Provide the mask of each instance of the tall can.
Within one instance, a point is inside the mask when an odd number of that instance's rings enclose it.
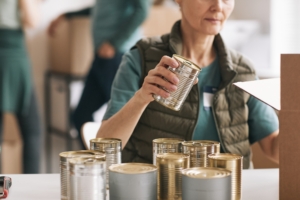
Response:
[[[156,159],[157,159],[156,167],[157,166],[158,167],[157,184],[157,200],[182,200],[182,170],[189,168],[190,158],[190,156],[182,153],[165,153],[163,154],[158,154]]]
[[[109,192],[110,200],[156,200],[157,196],[157,167],[151,164],[139,163],[124,163],[122,164],[116,164],[109,167],[109,180],[110,178],[109,187]]]
[[[168,71],[169,70],[175,74],[176,74],[179,79],[179,82],[177,86],[177,90],[173,92],[170,92],[170,96],[168,98],[164,98],[159,95],[155,94],[153,96],[154,99],[159,103],[173,110],[178,111],[179,111],[194,84],[194,83],[198,76],[201,70],[201,68],[197,65],[185,58],[181,56],[174,54],[173,53],[173,58],[178,62],[179,66],[176,68],[168,67]],[[169,92],[166,88],[159,86],[165,91]],[[168,81],[167,79],[164,80]]]
[[[59,154],[60,158],[60,173],[61,193],[61,200],[69,200],[69,192],[70,188],[69,181],[69,161],[70,159],[80,157],[89,158],[97,156],[97,157],[102,159],[105,160],[105,154],[97,151],[87,150],[82,150],[80,151],[72,151],[62,152]]]
[[[70,175],[69,179],[70,185],[70,200],[106,200],[106,163],[103,159],[93,158],[74,158],[70,160]]]
[[[231,172],[228,170],[220,168],[200,167],[186,169],[182,171],[182,196],[184,200],[193,200],[197,199],[206,200],[231,200]]]
[[[231,190],[232,196],[232,200],[239,200],[242,198],[241,187],[242,187],[241,182],[242,177],[243,161],[243,156],[237,154],[225,153],[221,153],[219,154],[212,154],[208,156],[210,167],[214,167],[227,169],[227,170],[231,171],[231,176],[232,192]]]
[[[186,142],[182,142],[182,152],[185,154],[189,154],[190,156],[190,167],[206,167],[207,165],[207,147],[202,145],[200,142],[194,141],[184,141]]]
[[[121,162],[122,140],[115,138],[96,138],[90,140],[90,149],[93,150],[105,153],[106,157],[107,167],[106,173],[107,172],[106,176],[107,178],[107,188],[109,188],[109,172],[108,168],[113,164],[120,164]]]
[[[158,154],[165,153],[181,153],[182,151],[182,142],[184,142],[184,140],[179,138],[159,138],[153,140],[153,164],[156,165],[156,157]]]

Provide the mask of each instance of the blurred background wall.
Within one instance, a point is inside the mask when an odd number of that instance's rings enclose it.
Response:
[[[265,78],[280,77],[280,72],[279,68],[280,64],[279,57],[280,53],[299,53],[300,46],[299,42],[300,28],[297,29],[297,23],[290,20],[299,19],[299,13],[296,8],[299,8],[300,4],[298,0],[289,0],[285,1],[277,0],[254,0],[250,1],[244,0],[237,0],[236,7],[230,19],[222,32],[226,42],[229,46],[242,52],[253,61],[260,78]],[[45,0],[42,4],[42,20],[39,27],[33,30],[26,32],[28,48],[32,62],[34,80],[39,102],[40,109],[44,123],[45,121],[45,92],[44,88],[45,76],[46,71],[50,68],[49,39],[46,33],[47,28],[51,20],[63,12],[78,10],[93,5],[94,0]],[[4,173],[21,173],[20,162],[21,141],[18,137],[18,131],[14,124],[14,120],[13,116],[7,115],[5,120],[5,136],[4,155],[2,164]],[[167,5],[168,12],[160,10],[152,10],[149,17],[157,17],[147,20],[144,25],[145,35],[151,35],[155,34],[153,27],[157,18],[167,25],[162,25],[163,28],[171,27],[172,23],[178,18],[178,8],[169,1]],[[51,172],[58,172],[59,168],[58,153],[65,150],[66,143],[61,138],[55,137],[52,140],[55,145],[51,154],[52,161]],[[253,146],[254,156],[254,165],[257,168],[272,167],[278,167],[277,165],[265,159],[256,144]],[[82,83],[74,83],[72,87],[74,92],[72,98],[74,105],[79,97],[82,87]],[[43,154],[42,161],[41,172],[46,173],[46,162],[50,155]],[[97,120],[101,119],[104,109],[98,113]],[[287,38],[290,42],[290,46],[285,46]],[[59,100],[56,104],[64,105]],[[288,26],[283,26],[288,22]],[[282,26],[285,29],[280,30]],[[66,121],[65,117],[61,117]]]

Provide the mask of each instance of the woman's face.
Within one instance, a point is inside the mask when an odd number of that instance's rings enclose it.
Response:
[[[218,34],[221,30],[223,26],[225,21],[227,20],[231,13],[234,7],[235,0],[176,0],[181,8],[182,16],[182,20],[189,26],[196,31],[208,35],[214,35]]]

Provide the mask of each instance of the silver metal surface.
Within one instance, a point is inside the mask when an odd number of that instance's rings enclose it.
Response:
[[[153,97],[157,102],[173,110],[178,111],[179,111],[181,107],[189,93],[193,85],[201,70],[202,69],[195,64],[186,59],[181,56],[175,54],[174,53],[173,58],[175,58],[179,64],[178,68],[167,67],[169,68],[167,69],[176,74],[179,79],[179,82],[177,86],[177,90],[173,92],[170,92],[170,95],[168,98],[164,98],[159,95],[154,94]],[[159,87],[161,88],[168,92],[169,92],[168,90],[163,87]],[[168,81],[167,79],[164,80]]]
[[[96,138],[91,140],[90,141],[90,146],[91,150],[93,150],[105,153],[106,157],[107,167],[107,188],[109,188],[108,169],[112,164],[120,164],[121,162],[122,140],[115,138]]]
[[[69,178],[70,186],[70,200],[106,200],[106,162],[100,159],[94,158],[74,158],[70,160],[70,180]]]
[[[191,168],[182,170],[182,196],[183,200],[194,200],[198,199],[205,200],[231,200],[231,173],[229,170],[217,168],[199,167]]]
[[[109,187],[109,192],[110,200],[156,200],[157,196],[157,167],[153,165],[149,164],[141,163],[125,163],[121,164],[116,164],[109,167],[109,180],[110,178]]]
[[[61,194],[61,200],[69,200],[69,192],[70,188],[69,181],[69,161],[70,159],[79,157],[86,158],[91,158],[96,156],[105,160],[105,154],[97,151],[89,150],[83,150],[79,151],[71,151],[63,152],[59,154],[60,158],[60,174]]]

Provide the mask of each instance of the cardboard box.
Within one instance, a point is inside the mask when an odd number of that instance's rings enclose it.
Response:
[[[299,77],[300,73],[300,54],[283,54],[281,57],[281,78],[274,81],[274,79],[252,82],[236,83],[234,84],[260,100],[279,110],[279,120],[280,124],[279,137],[280,161],[279,167],[280,169],[280,187],[279,195],[281,200],[298,200],[300,196],[300,192],[299,188],[300,184],[300,158],[299,154],[300,150],[300,136],[299,132],[300,128],[300,95],[299,91],[300,85],[300,81]],[[277,84],[280,83],[280,86]]]
[[[58,72],[76,75],[82,76],[86,75],[90,67],[93,57],[93,48],[91,36],[91,28],[90,17],[79,16],[63,20],[57,28],[56,33],[54,37],[50,37],[49,42],[50,52],[50,69],[56,72]]]
[[[165,3],[162,5],[156,6],[152,6],[152,7],[147,18],[143,24],[142,25],[143,34],[145,37],[160,36],[167,33],[171,32],[171,29],[174,23],[181,18],[181,14],[180,10],[178,6],[172,2],[169,3],[171,4]]]

